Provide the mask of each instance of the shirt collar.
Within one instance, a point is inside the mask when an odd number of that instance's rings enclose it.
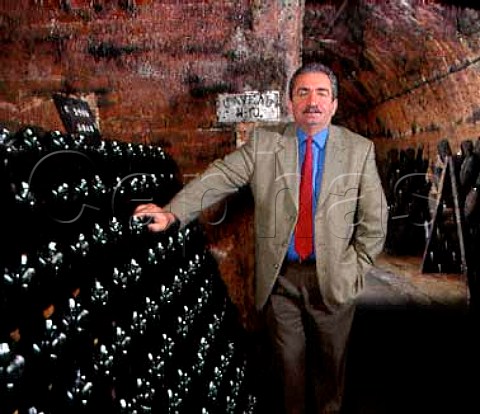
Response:
[[[325,148],[326,141],[328,137],[328,128],[324,128],[324,129],[320,131],[313,135],[313,142],[321,149]],[[297,136],[299,140],[299,143],[302,144],[306,141],[308,135],[302,130],[299,128],[297,128]]]

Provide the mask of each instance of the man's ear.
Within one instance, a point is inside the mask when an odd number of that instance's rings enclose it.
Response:
[[[293,100],[289,99],[287,101],[287,108],[288,112],[290,115],[293,114],[293,106],[292,101]]]
[[[334,106],[332,114],[332,118],[335,115],[338,107],[338,98],[336,98],[333,103]]]

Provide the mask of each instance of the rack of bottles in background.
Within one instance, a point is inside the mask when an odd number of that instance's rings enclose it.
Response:
[[[196,222],[182,228],[174,226],[164,233],[154,234],[147,231],[144,221],[132,219],[131,214],[136,204],[150,201],[163,205],[180,187],[175,164],[160,147],[104,140],[100,137],[66,134],[26,126],[15,133],[0,130],[0,186],[4,249],[0,256],[2,273],[0,284],[0,413],[89,413],[93,411],[119,413],[254,413],[258,397],[253,393],[248,343],[214,261],[207,248],[200,228]]]

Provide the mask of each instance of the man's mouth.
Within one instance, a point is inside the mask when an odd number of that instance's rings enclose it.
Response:
[[[320,114],[321,112],[318,107],[309,107],[304,110],[304,114]]]

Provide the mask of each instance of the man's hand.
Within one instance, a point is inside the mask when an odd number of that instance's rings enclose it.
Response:
[[[160,232],[166,230],[171,224],[175,222],[176,218],[174,214],[166,211],[157,205],[152,203],[144,204],[137,206],[133,213],[133,216],[143,218],[149,218],[150,220],[147,226],[150,231],[155,232]]]

